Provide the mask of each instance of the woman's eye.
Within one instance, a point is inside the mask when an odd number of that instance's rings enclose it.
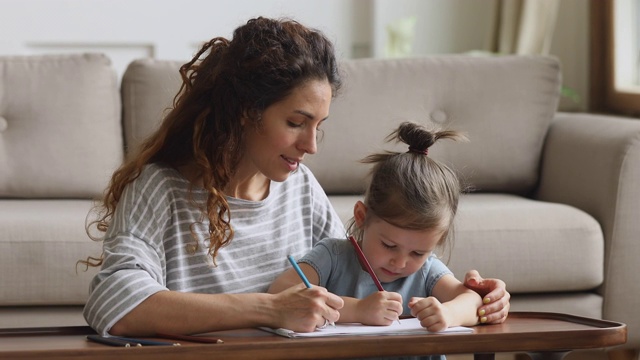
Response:
[[[302,125],[302,123],[297,123],[290,121],[288,121],[288,126],[295,128],[301,127]]]

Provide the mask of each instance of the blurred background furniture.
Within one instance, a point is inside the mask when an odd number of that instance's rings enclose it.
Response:
[[[369,153],[385,150],[407,150],[382,141],[401,121],[412,121],[466,132],[470,143],[438,142],[428,154],[454,167],[472,190],[462,197],[454,234],[454,245],[440,254],[459,278],[475,267],[483,276],[504,279],[512,296],[512,310],[551,311],[625,322],[628,326],[628,349],[640,349],[640,282],[633,280],[639,253],[640,214],[640,122],[634,119],[583,113],[556,113],[561,84],[561,69],[556,58],[537,56],[474,57],[462,54],[401,59],[363,59],[342,61],[345,87],[334,102],[316,155],[305,158],[344,221],[350,218],[355,201],[361,198],[368,166],[357,162]],[[0,272],[0,327],[85,324],[80,314],[94,269],[76,268],[76,260],[100,255],[100,244],[92,242],[85,232],[85,220],[94,200],[100,197],[114,168],[158,125],[179,87],[178,61],[142,59],[130,63],[119,89],[117,76],[107,56],[98,54],[0,57]]]

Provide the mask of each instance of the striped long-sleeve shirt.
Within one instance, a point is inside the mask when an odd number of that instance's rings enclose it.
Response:
[[[167,290],[203,293],[234,293],[265,292],[273,279],[288,268],[287,255],[304,256],[315,243],[326,237],[340,237],[344,235],[344,227],[321,187],[310,171],[303,165],[284,182],[271,182],[269,195],[263,201],[250,201],[227,197],[231,213],[231,224],[235,234],[230,244],[220,249],[214,266],[208,253],[207,229],[209,222],[191,199],[202,205],[207,197],[205,190],[195,187],[189,192],[190,183],[176,169],[158,164],[145,166],[140,176],[126,187],[103,241],[104,261],[101,271],[94,278],[90,287],[90,295],[84,309],[85,320],[99,333],[106,335],[113,324],[154,293]],[[198,235],[197,242],[191,235],[192,228]]]

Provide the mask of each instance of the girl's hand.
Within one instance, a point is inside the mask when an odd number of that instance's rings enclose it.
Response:
[[[359,322],[365,325],[389,325],[398,319],[399,315],[403,313],[402,297],[399,293],[382,291],[378,291],[358,301],[356,308],[357,318]]]
[[[338,309],[342,308],[344,304],[342,298],[329,292],[325,288],[318,286],[314,286],[308,289],[304,284],[300,283],[274,295],[273,309],[275,316],[273,327],[280,328],[285,328],[300,332],[312,332],[318,327],[325,325],[325,319],[333,323],[337,322],[340,316]]]
[[[499,324],[504,322],[507,318],[510,307],[510,295],[506,289],[506,285],[502,280],[496,279],[483,279],[476,270],[471,270],[466,273],[464,281],[464,285],[468,288],[477,292],[483,299],[483,305],[479,307],[477,314],[478,314],[481,323],[492,324]]]
[[[444,330],[448,328],[450,323],[449,318],[450,316],[448,308],[442,304],[439,300],[432,296],[425,298],[412,297],[408,305],[411,310],[411,314],[420,320],[421,325],[430,331],[435,332]]]

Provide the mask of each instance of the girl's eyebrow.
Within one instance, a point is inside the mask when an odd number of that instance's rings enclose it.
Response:
[[[393,245],[394,246],[399,246],[398,244],[391,239],[386,236],[382,234],[379,234],[380,238],[384,241]],[[413,252],[424,253],[424,254],[433,252],[433,248],[432,250],[418,249],[411,249],[409,250]]]

